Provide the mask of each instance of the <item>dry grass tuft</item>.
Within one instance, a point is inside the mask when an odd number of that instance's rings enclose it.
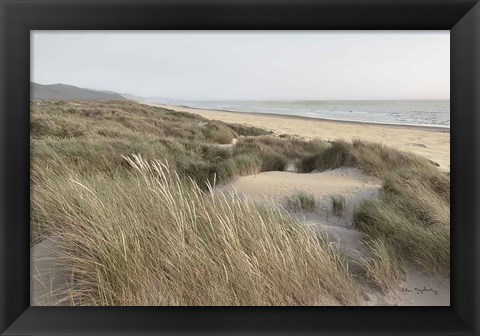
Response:
[[[429,273],[438,272],[450,276],[450,215],[449,176],[433,167],[429,169],[423,168],[405,168],[394,171],[386,176],[384,183],[383,192],[379,200],[367,201],[358,208],[355,215],[355,221],[357,226],[373,238],[384,239],[395,249],[398,257],[413,261],[421,265]]]
[[[291,195],[290,195],[285,198],[285,207],[288,209],[297,211],[300,210],[310,211],[310,212],[314,211],[317,207],[315,196],[313,194],[303,191],[298,191]]]
[[[376,239],[369,239],[364,242],[367,251],[368,257],[363,257],[360,259],[360,263],[363,267],[365,271],[365,275],[366,279],[381,290],[385,294],[393,288],[398,282],[398,278],[403,270],[403,262],[395,256],[396,252],[387,242],[387,240],[378,238]]]
[[[335,216],[341,216],[342,213],[346,206],[346,201],[344,196],[342,195],[333,195],[335,196],[331,196],[332,206],[332,211]]]

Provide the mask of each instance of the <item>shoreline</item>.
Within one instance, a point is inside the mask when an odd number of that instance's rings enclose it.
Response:
[[[246,125],[263,128],[279,135],[283,134],[311,139],[317,138],[327,141],[344,140],[349,142],[355,139],[380,143],[419,155],[437,163],[442,170],[450,171],[450,129],[427,126],[415,126],[392,124],[380,124],[376,123],[344,121],[266,113],[244,112],[229,111],[193,108],[181,106],[143,102],[138,103],[168,109],[172,111],[194,113],[207,119]]]
[[[192,107],[185,105],[175,105],[162,103],[140,102],[138,103],[175,110],[179,108],[192,110],[196,110],[200,112],[207,111],[223,112],[228,113],[242,114],[254,116],[260,115],[261,116],[267,116],[291,118],[309,120],[316,120],[324,122],[342,123],[351,124],[370,125],[386,127],[405,128],[409,128],[422,129],[430,131],[450,133],[450,127],[444,126],[427,125],[409,124],[388,123],[367,121],[349,120],[339,119],[321,118],[305,116],[294,115],[274,113],[244,111],[237,111],[225,109],[220,109]]]

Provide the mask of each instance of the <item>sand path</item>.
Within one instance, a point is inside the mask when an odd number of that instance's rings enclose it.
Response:
[[[194,113],[209,119],[219,120],[225,122],[242,124],[264,128],[278,134],[298,135],[307,138],[320,138],[326,140],[334,140],[341,139],[349,141],[356,138],[363,140],[382,143],[403,150],[410,151],[423,156],[439,164],[442,170],[450,170],[450,130],[432,127],[426,127],[374,124],[337,121],[300,117],[266,114],[254,113],[232,112],[212,110],[197,109],[171,105],[144,103],[153,106],[157,106],[173,110]]]

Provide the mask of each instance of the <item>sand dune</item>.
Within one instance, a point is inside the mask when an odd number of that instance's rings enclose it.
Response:
[[[289,211],[291,215],[305,224],[326,235],[330,241],[336,244],[341,252],[348,258],[352,273],[362,274],[362,268],[359,264],[359,259],[369,256],[363,245],[365,234],[356,230],[353,224],[353,215],[355,206],[366,199],[378,197],[382,181],[365,175],[355,168],[340,168],[335,170],[306,174],[275,171],[240,177],[226,185],[217,187],[217,192],[226,192],[235,191],[239,194],[257,201],[272,201],[280,207],[284,206],[285,197],[291,195],[297,191],[305,191],[315,196],[318,208],[314,211]],[[362,286],[362,296],[365,305],[433,306],[450,306],[450,280],[442,276],[432,277],[422,273],[421,269],[410,264],[406,272],[394,289],[385,296],[377,289],[366,284]],[[346,205],[341,215],[337,216],[333,214],[331,199],[332,195],[341,195],[345,197]]]
[[[362,243],[366,235],[353,227],[353,214],[355,206],[365,199],[377,197],[381,185],[379,180],[365,175],[355,168],[341,168],[323,172],[306,174],[290,172],[266,172],[255,175],[240,177],[228,184],[216,187],[216,192],[220,193],[235,191],[241,195],[260,201],[270,201],[283,208],[285,197],[297,191],[307,191],[315,196],[318,208],[314,211],[290,211],[291,215],[305,224],[326,235],[330,241],[338,245],[339,249],[350,261],[351,270],[358,274],[363,272],[357,261],[367,255]],[[379,305],[448,306],[450,302],[450,280],[443,277],[430,277],[424,274],[415,265],[410,265],[406,273],[394,290],[385,296],[376,289],[366,284],[362,286],[363,305]],[[66,295],[66,288],[72,284],[72,280],[59,266],[58,244],[54,237],[43,241],[32,248],[32,264],[31,301],[36,305],[66,305],[70,303]],[[331,195],[341,195],[345,197],[346,205],[341,215],[337,216],[332,213],[331,202]]]
[[[432,127],[388,125],[336,121],[299,117],[253,113],[245,113],[197,109],[178,106],[147,103],[149,105],[158,106],[174,110],[195,113],[209,119],[213,119],[231,123],[237,123],[264,128],[272,131],[277,134],[298,135],[307,138],[320,138],[326,140],[343,139],[349,141],[355,138],[382,143],[403,150],[409,151],[423,156],[439,164],[442,170],[450,170],[450,130]]]
[[[362,254],[361,245],[364,234],[353,227],[353,215],[355,206],[365,199],[377,197],[381,186],[379,180],[367,176],[354,168],[338,168],[338,169],[315,173],[304,174],[291,172],[271,171],[248,176],[243,176],[226,185],[217,187],[216,191],[224,193],[234,191],[241,195],[260,202],[272,202],[279,207],[285,207],[287,197],[301,191],[306,192],[314,196],[317,208],[313,211],[292,210],[287,208],[291,215],[303,223],[328,236],[330,240],[338,244],[339,249],[352,259],[357,259]],[[345,206],[341,216],[335,215],[332,210],[331,196],[341,196],[345,198]]]
[[[246,194],[252,197],[256,197],[273,199],[283,197],[290,193],[297,191],[307,191],[317,197],[321,197],[337,193],[348,193],[359,187],[365,186],[370,179],[366,178],[364,180],[352,178],[351,176],[340,174],[346,169],[338,169],[330,171],[307,174],[300,174],[292,172],[274,171],[264,172],[259,174],[240,177],[233,183],[228,186],[234,187],[240,194]]]

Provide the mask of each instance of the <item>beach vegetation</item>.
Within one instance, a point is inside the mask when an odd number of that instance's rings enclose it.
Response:
[[[301,159],[298,165],[298,171],[306,173],[316,171],[320,171],[342,167],[355,167],[361,170],[368,175],[382,178],[388,173],[399,168],[417,168],[430,169],[435,166],[432,162],[425,158],[416,155],[412,153],[395,149],[382,144],[364,141],[357,139],[350,143],[340,140],[333,142],[323,150],[313,153]]]
[[[344,196],[342,195],[333,195],[332,197],[331,195],[332,209],[332,213],[336,216],[341,216],[346,205],[346,201]]]
[[[57,237],[60,260],[75,280],[64,295],[67,304],[105,306],[224,305],[258,305],[262,306],[297,305],[359,305],[359,291],[356,283],[350,274],[345,260],[335,247],[281,210],[270,205],[260,205],[234,194],[214,194],[212,189],[205,191],[192,180],[183,179],[165,162],[157,160],[148,161],[139,156],[130,156],[122,159],[132,168],[123,176],[92,170],[87,172],[73,168],[50,172],[46,166],[38,166],[38,175],[47,174],[48,178],[34,179],[32,191],[32,222],[47,229]]]
[[[355,225],[374,239],[382,239],[386,241],[396,250],[396,257],[414,262],[422,266],[429,273],[437,272],[449,276],[450,269],[450,179],[448,175],[432,166],[428,169],[419,167],[408,167],[393,171],[385,177],[380,198],[375,200],[369,200],[357,207],[355,215]]]
[[[252,136],[256,137],[257,136],[265,135],[269,135],[273,134],[273,132],[265,130],[265,129],[257,127],[233,123],[229,123],[229,127],[237,133],[240,137],[243,136],[247,137]]]
[[[386,294],[398,284],[398,279],[404,270],[404,262],[396,256],[396,250],[389,244],[388,240],[379,238],[365,240],[364,245],[367,252],[366,255],[360,258],[360,263],[365,272],[365,278],[372,284]]]
[[[237,135],[237,134],[233,129],[221,122],[207,122],[201,129],[206,139],[211,141],[215,143],[224,144],[231,144],[233,140]]]
[[[285,198],[285,208],[296,211],[302,210],[312,212],[316,209],[317,206],[315,196],[309,192],[303,191],[298,191],[290,195]]]

